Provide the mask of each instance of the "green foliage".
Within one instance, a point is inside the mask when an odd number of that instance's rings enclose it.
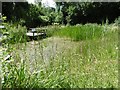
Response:
[[[63,15],[61,11],[60,12],[56,12],[55,17],[56,15],[54,22],[57,23],[62,24],[63,19]]]
[[[29,27],[33,27],[42,26],[49,25],[55,22],[60,23],[62,22],[62,13],[60,12],[54,11],[54,9],[50,8],[41,7],[41,5],[36,6],[38,5],[30,5],[30,8],[27,14],[27,18],[24,20],[27,22],[25,22],[28,28]]]
[[[13,44],[21,42],[26,42],[27,38],[26,35],[26,31],[27,31],[26,27],[23,27],[19,25],[17,26],[12,25],[8,24],[5,24],[5,28],[7,29],[2,31],[4,35],[5,34],[7,33],[7,38],[5,40],[1,41],[6,44],[7,43],[8,43],[11,44],[9,43]]]
[[[109,21],[109,23],[115,22],[113,21],[119,16],[120,16],[119,12],[120,2],[85,2],[57,2],[57,7],[56,9],[48,7],[49,8],[42,7],[41,3],[40,3],[36,5],[25,3],[18,2],[12,3],[14,2],[9,2],[7,3],[3,3],[3,14],[8,17],[8,21],[11,21],[15,23],[17,22],[19,24],[24,25],[28,27],[35,27],[40,26],[51,25],[52,23],[69,24],[74,25],[79,23],[83,23],[84,24],[88,22],[91,23],[102,23],[104,21],[105,23],[106,17]]]
[[[47,16],[41,16],[41,18],[43,21],[44,22],[49,22],[49,17]]]
[[[3,53],[1,61],[2,61],[2,88],[117,88],[118,86],[118,65],[117,61],[118,51],[118,34],[117,30],[112,31],[111,29],[108,30],[104,29],[110,27],[106,25],[101,26],[96,24],[87,24],[85,25],[81,25],[65,27],[65,28],[61,27],[61,28],[53,26],[52,26],[51,30],[54,30],[54,33],[58,32],[57,35],[67,36],[72,38],[76,40],[77,38],[83,40],[77,42],[71,41],[64,38],[64,39],[57,38],[53,37],[44,40],[21,43],[17,43],[13,45],[9,44],[7,49],[6,51],[0,48],[0,49]],[[50,54],[56,51],[55,55],[54,57],[50,57],[48,66],[44,60],[44,50],[48,50],[46,49],[48,48],[49,53],[46,54]],[[20,26],[17,27],[19,28],[8,26],[7,29],[9,32],[14,33],[18,31],[14,29],[18,29],[19,33],[21,27],[24,33],[24,29]],[[11,53],[12,57],[8,60],[4,60],[4,56],[5,56],[9,53]],[[17,42],[18,39],[14,39],[13,41]],[[18,38],[20,36],[14,36],[14,38]],[[31,59],[32,55],[34,55],[34,59]],[[108,31],[106,32],[102,32],[101,34],[101,31]],[[46,28],[50,29],[50,26]],[[90,31],[94,30],[94,32],[90,32]],[[98,36],[102,36],[103,37],[98,37]],[[34,46],[32,43],[34,42]],[[65,32],[67,31],[68,33]],[[77,37],[74,36],[76,35]],[[49,51],[52,50],[51,52]]]
[[[68,22],[66,23],[74,25],[80,23],[81,23],[85,24],[83,23],[103,23],[101,22],[106,20],[107,17],[110,22],[108,23],[110,23],[114,22],[115,18],[118,18],[115,16],[119,16],[118,10],[119,12],[120,3],[103,2],[102,3],[100,2],[72,2],[74,3],[68,2],[63,2],[65,3],[61,5],[63,6],[62,10],[64,18],[64,23]],[[112,14],[113,13],[115,14]]]
[[[49,37],[53,36],[55,32],[59,31],[61,26],[57,25],[59,26],[55,25],[51,25],[53,26],[47,26],[46,29],[47,27],[46,35]]]
[[[58,32],[54,33],[58,36],[63,37],[68,37],[76,41],[82,40],[86,40],[90,39],[90,40],[102,37],[102,32],[104,28],[102,26],[95,24],[87,24],[85,25],[74,26],[70,26],[60,29]]]
[[[115,22],[117,25],[120,24],[120,15],[115,21]]]
[[[58,11],[54,11],[56,10],[52,8],[44,8],[43,6],[42,11],[44,15],[44,17],[50,18],[46,20],[50,20],[46,22],[49,22],[49,24],[56,23],[61,23],[62,21],[62,16],[63,18],[62,12]],[[44,20],[44,19],[43,18],[43,20]]]
[[[4,21],[7,19],[6,15],[5,17],[4,15],[1,19]]]
[[[28,27],[35,27],[40,26],[42,22],[41,15],[42,15],[41,8],[37,7],[39,6],[33,5],[31,4],[29,9],[27,13],[27,17],[25,19],[27,28]]]

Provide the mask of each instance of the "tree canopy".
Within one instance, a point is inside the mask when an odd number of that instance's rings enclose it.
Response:
[[[35,5],[31,4],[28,4],[28,2],[4,2],[3,1],[2,6],[3,15],[7,17],[7,21],[15,23],[19,23],[28,27],[35,27],[40,26],[49,25],[53,23],[67,24],[76,25],[74,24],[84,23],[82,24],[89,23],[101,23],[106,21],[106,19],[108,19],[110,24],[111,23],[115,21],[114,20],[120,16],[120,2],[58,2],[56,3],[57,7],[56,9],[54,8],[47,7],[47,8],[42,6],[40,2],[39,3]]]

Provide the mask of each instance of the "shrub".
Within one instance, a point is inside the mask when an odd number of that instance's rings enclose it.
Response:
[[[115,22],[117,25],[120,24],[120,15],[115,21]]]
[[[3,32],[3,33],[7,32],[8,34],[7,39],[2,42],[7,43],[11,43],[12,44],[21,42],[25,42],[27,40],[26,33],[27,30],[26,27],[23,27],[19,25],[17,26],[12,25],[8,24],[5,24],[5,26],[6,30],[4,31]]]

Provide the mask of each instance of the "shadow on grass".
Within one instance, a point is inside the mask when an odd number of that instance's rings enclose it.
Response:
[[[26,40],[28,41],[26,42],[29,42],[33,40],[35,40],[35,41],[44,39],[48,37],[46,34],[45,34],[38,36],[33,36],[35,37],[31,36],[27,36]]]

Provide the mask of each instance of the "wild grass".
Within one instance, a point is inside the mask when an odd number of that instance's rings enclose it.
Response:
[[[54,34],[61,37],[65,37],[70,38],[75,41],[85,40],[89,40],[93,39],[91,40],[102,37],[102,33],[104,29],[101,25],[93,24],[85,24],[85,25],[71,26],[67,26],[69,27],[62,28],[57,32]]]
[[[56,26],[54,33],[50,33],[52,37],[41,40],[28,42],[24,43],[17,43],[13,45],[9,45],[8,47],[9,47],[7,51],[3,51],[3,56],[7,54],[12,52],[12,56],[10,60],[6,61],[4,61],[4,57],[3,57],[2,64],[2,70],[3,74],[2,87],[5,88],[59,88],[117,88],[118,86],[118,65],[117,61],[118,57],[118,30],[117,28],[113,30],[112,29],[113,26],[87,24],[88,25],[68,26],[70,27],[59,28],[58,31]],[[60,36],[60,38],[59,38],[55,36]],[[76,41],[78,42],[74,42],[74,40]]]

